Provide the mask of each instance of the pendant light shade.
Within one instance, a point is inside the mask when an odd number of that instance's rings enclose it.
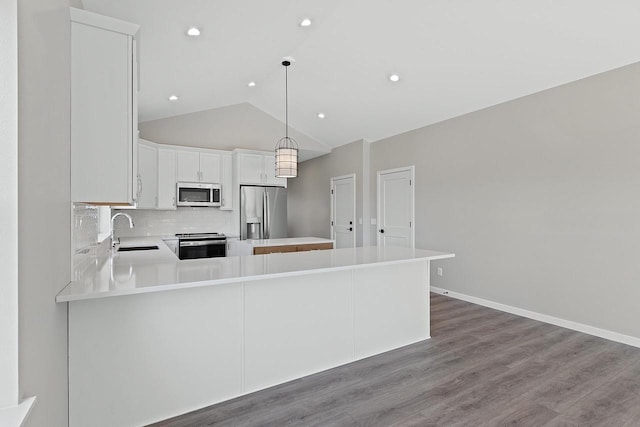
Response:
[[[282,64],[285,68],[285,136],[278,141],[275,148],[275,176],[281,178],[293,178],[297,176],[298,146],[296,141],[288,136],[288,67],[291,63],[285,60]]]
[[[292,138],[284,137],[278,141],[275,151],[275,166],[276,168],[275,173],[276,177],[287,178],[292,178],[297,176],[297,170],[298,150],[296,142]]]

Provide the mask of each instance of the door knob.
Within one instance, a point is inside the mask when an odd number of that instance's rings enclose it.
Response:
[[[353,228],[351,227],[347,230],[352,231],[353,231]]]
[[[380,233],[384,233],[384,229],[380,229],[379,231]]]

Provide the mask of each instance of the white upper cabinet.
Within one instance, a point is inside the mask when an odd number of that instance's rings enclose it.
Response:
[[[177,180],[176,167],[176,150],[172,149],[160,148],[158,146],[158,199],[157,208],[167,210],[176,210],[176,184]]]
[[[220,179],[221,187],[221,203],[220,210],[233,210],[233,183],[232,154],[223,154],[221,157],[221,181]]]
[[[157,157],[158,151],[154,144],[149,144],[142,140],[139,140],[138,149],[138,186],[139,184],[138,198],[136,206],[140,208],[152,209],[157,207],[158,195],[158,159]]]
[[[238,164],[240,172],[240,184],[260,184],[265,182],[264,169],[264,156],[260,154],[239,153],[239,160]]]
[[[199,157],[200,161],[200,177],[201,182],[212,183],[221,183],[221,155],[217,153],[201,152]]]
[[[265,178],[268,185],[282,186],[286,187],[287,182],[286,178],[277,178],[275,175],[275,155],[264,155],[264,168]]]
[[[195,182],[220,183],[221,175],[221,155],[215,152],[195,151],[177,151],[177,172],[178,182]]]
[[[286,178],[275,178],[275,155],[266,153],[256,153],[238,152],[238,168],[239,184],[267,185],[272,186],[279,186],[286,187],[287,183]]]
[[[177,151],[177,178],[179,182],[200,182],[199,152],[193,151]]]
[[[71,22],[71,199],[75,202],[110,204],[134,204],[137,198],[137,96],[138,78],[137,74],[136,39],[139,29],[137,25],[82,10],[70,8]]]

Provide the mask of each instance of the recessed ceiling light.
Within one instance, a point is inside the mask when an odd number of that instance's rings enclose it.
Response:
[[[194,37],[196,37],[200,35],[201,33],[199,29],[195,27],[188,28],[187,35]]]
[[[175,101],[178,100],[178,96],[174,95],[170,95],[168,99],[171,101]]]
[[[250,81],[248,84],[249,87],[255,87],[256,85],[255,81]]]
[[[317,114],[317,117],[321,119],[324,119],[325,118],[325,114],[321,112]]]
[[[306,18],[302,20],[299,25],[302,27],[307,27],[311,25],[311,20],[307,18]]]
[[[400,79],[399,75],[395,74],[392,74],[388,77],[391,82],[398,82]]]

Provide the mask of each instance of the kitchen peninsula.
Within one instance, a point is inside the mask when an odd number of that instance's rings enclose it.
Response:
[[[179,261],[159,237],[127,240],[122,246],[158,246],[158,250],[119,252],[108,256],[66,287],[57,297],[57,302],[69,304],[69,332],[70,426],[144,425],[429,338],[429,272],[431,260],[450,258],[453,254],[418,249],[366,247]]]

